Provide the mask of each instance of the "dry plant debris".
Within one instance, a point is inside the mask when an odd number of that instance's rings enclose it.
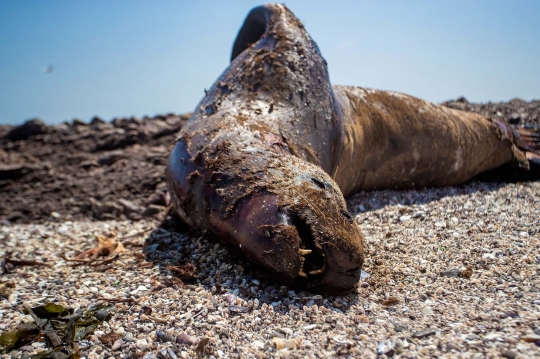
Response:
[[[96,235],[97,246],[91,249],[82,252],[72,258],[71,258],[64,254],[64,260],[88,264],[94,266],[102,266],[116,258],[119,254],[125,250],[124,246],[121,242],[117,242],[115,238],[116,232],[111,232],[110,236]],[[101,256],[106,258],[97,259]]]
[[[41,262],[32,260],[16,260],[11,258],[9,254],[5,255],[3,259],[1,264],[2,272],[5,273],[12,271],[17,267],[32,266],[42,266],[49,267],[52,265],[45,263]]]
[[[0,334],[0,353],[7,353],[13,349],[17,349],[26,345],[33,345],[33,343],[44,344],[52,349],[43,351],[32,357],[61,359],[66,358],[80,358],[78,342],[92,334],[100,323],[110,317],[115,307],[111,305],[98,305],[92,306],[86,310],[75,310],[53,303],[48,303],[35,307],[25,309],[24,313],[26,317],[25,323],[19,325],[14,329]]]

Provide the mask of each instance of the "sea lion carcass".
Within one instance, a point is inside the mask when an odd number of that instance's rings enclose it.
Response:
[[[233,46],[231,64],[212,86],[180,133],[169,160],[166,175],[176,210],[188,224],[210,236],[227,243],[265,271],[267,275],[283,282],[323,291],[339,291],[351,288],[358,280],[364,258],[363,239],[360,230],[347,210],[343,196],[362,190],[392,188],[414,188],[460,184],[480,173],[517,159],[523,167],[535,158],[538,147],[535,129],[516,129],[475,114],[449,109],[403,94],[352,87],[331,86],[325,61],[301,22],[284,5],[270,4],[255,8],[248,15]]]

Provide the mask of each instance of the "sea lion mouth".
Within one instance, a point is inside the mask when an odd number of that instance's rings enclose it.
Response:
[[[299,247],[300,269],[298,273],[300,281],[311,276],[320,276],[326,268],[326,256],[323,249],[314,236],[312,231],[307,222],[296,215],[291,215],[291,224],[296,228],[300,240]]]
[[[294,279],[294,285],[308,289],[323,289],[327,292],[341,292],[350,289],[359,279],[361,266],[363,261],[362,257],[355,256],[354,252],[342,247],[336,245],[337,241],[335,241],[330,232],[320,230],[321,228],[316,225],[311,225],[299,215],[294,213],[288,213],[289,223],[296,229],[299,249],[298,251],[299,265],[298,273]],[[344,210],[339,210],[348,223],[354,226],[350,221],[351,215]]]

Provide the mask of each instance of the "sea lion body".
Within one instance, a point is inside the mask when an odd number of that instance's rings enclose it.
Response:
[[[351,288],[358,280],[364,256],[361,232],[346,208],[343,196],[365,189],[401,188],[450,185],[461,183],[477,174],[513,160],[520,152],[513,143],[513,131],[482,116],[445,108],[402,94],[351,87],[331,86],[325,60],[299,20],[283,5],[270,4],[256,8],[250,12],[234,43],[231,64],[210,89],[180,133],[170,157],[166,175],[175,207],[186,223],[210,236],[226,242],[264,270],[269,277],[315,290],[339,291]]]

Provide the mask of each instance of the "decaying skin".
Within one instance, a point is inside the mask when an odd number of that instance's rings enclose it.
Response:
[[[525,137],[519,131],[477,115],[445,108],[402,94],[350,87],[331,87],[325,60],[299,20],[283,5],[270,4],[256,8],[250,12],[234,44],[231,64],[211,88],[181,132],[169,160],[167,178],[176,210],[187,223],[210,236],[228,243],[264,270],[267,275],[283,282],[323,291],[344,291],[357,283],[364,258],[362,234],[347,209],[343,196],[361,190],[452,185],[464,182],[479,173],[516,159],[525,167],[538,149],[533,132],[525,129]]]

